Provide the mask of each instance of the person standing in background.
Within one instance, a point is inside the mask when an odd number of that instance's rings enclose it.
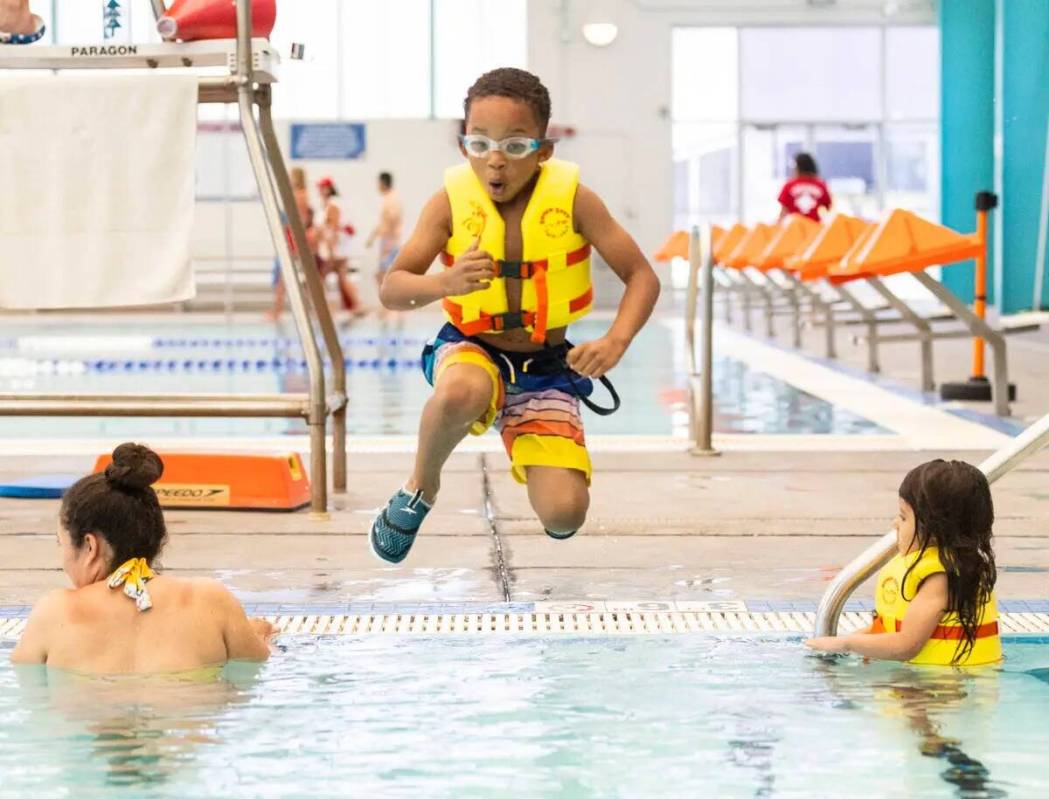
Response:
[[[825,183],[820,179],[817,166],[813,157],[809,153],[800,152],[795,157],[795,167],[794,176],[784,184],[778,198],[781,208],[780,219],[794,212],[819,223],[821,216],[820,209],[830,210],[831,204],[831,196]]]
[[[332,270],[337,274],[340,296],[345,310],[355,314],[364,313],[356,288],[349,277],[350,238],[353,234],[353,227],[343,220],[341,208],[335,199],[339,194],[336,186],[330,177],[325,177],[318,182],[317,187],[324,201],[324,215],[318,231],[318,249],[324,263],[321,269],[322,276]]]
[[[296,210],[305,229],[307,244],[311,252],[316,257],[317,253],[318,233],[314,225],[314,211],[309,202],[306,172],[300,167],[294,167],[288,172],[295,202]],[[273,267],[274,303],[266,317],[277,321],[283,312],[286,298],[286,289],[281,275],[279,262],[275,257]],[[295,243],[286,224],[285,231],[291,250],[295,253]]]
[[[376,277],[378,285],[381,286],[385,273],[396,257],[400,248],[402,232],[402,207],[398,196],[393,187],[393,178],[391,173],[384,171],[378,175],[378,189],[382,198],[378,223],[368,238],[366,246],[370,248],[377,238],[379,245],[379,259]]]

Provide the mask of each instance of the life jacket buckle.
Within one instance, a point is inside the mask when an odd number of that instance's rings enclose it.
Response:
[[[533,277],[535,271],[533,262],[518,260],[502,260],[498,262],[498,272],[497,277],[516,279],[529,279]]]
[[[493,329],[495,331],[502,331],[516,329],[525,327],[525,322],[523,312],[518,311],[514,312],[508,312],[491,316]]]

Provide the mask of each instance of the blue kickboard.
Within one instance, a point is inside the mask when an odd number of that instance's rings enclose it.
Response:
[[[50,475],[39,475],[24,479],[0,484],[0,497],[41,499],[59,498],[83,475],[61,474],[52,474]]]

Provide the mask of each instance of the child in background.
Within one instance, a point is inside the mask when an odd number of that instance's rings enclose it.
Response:
[[[82,478],[65,493],[61,506],[57,536],[62,568],[75,587],[51,592],[36,604],[10,660],[15,664],[36,664],[94,674],[139,674],[186,671],[225,664],[229,660],[265,661],[269,654],[268,640],[276,630],[263,619],[248,619],[236,598],[216,580],[178,578],[154,573],[153,565],[167,539],[164,517],[152,485],[161,475],[164,467],[158,455],[144,446],[126,443],[118,447],[105,471]]]
[[[981,470],[961,461],[933,460],[908,472],[899,489],[899,512],[894,520],[898,553],[877,575],[875,622],[868,630],[850,635],[810,639],[806,644],[817,651],[837,653],[855,653],[868,658],[907,661],[918,664],[972,666],[998,662],[1002,656],[995,596],[996,568],[992,545],[993,506],[988,482]]]
[[[464,103],[466,122],[459,149],[466,162],[446,170],[444,185],[425,205],[412,236],[400,250],[381,287],[381,300],[389,310],[410,310],[441,301],[448,322],[424,351],[423,369],[435,392],[423,409],[414,472],[373,522],[369,539],[374,554],[393,564],[404,560],[437,496],[443,464],[467,433],[479,435],[493,424],[501,434],[515,480],[526,484],[530,501],[549,537],[569,539],[583,524],[588,507],[591,466],[584,440],[580,401],[619,360],[650,314],[659,295],[659,280],[633,239],[610,214],[599,196],[579,182],[579,166],[552,158],[554,142],[546,137],[550,113],[550,95],[535,74],[505,67],[482,75],[469,90]],[[605,336],[573,347],[565,338],[568,325],[588,313],[593,303],[590,269],[591,244],[627,287],[615,318]],[[445,267],[427,275],[438,256]]]

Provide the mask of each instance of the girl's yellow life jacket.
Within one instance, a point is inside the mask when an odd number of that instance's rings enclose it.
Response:
[[[910,603],[915,597],[922,582],[929,576],[946,571],[936,547],[930,547],[923,552],[919,550],[903,555],[895,555],[878,574],[875,598],[876,616],[872,631],[876,633],[900,631]],[[960,643],[965,639],[956,613],[947,613],[917,656],[909,662],[917,664],[971,666],[999,662],[1002,657],[996,601],[993,592],[987,602],[980,608],[976,638],[970,652],[956,663],[951,664]]]
[[[552,158],[541,164],[539,175],[521,221],[522,261],[505,260],[505,222],[468,162],[445,171],[444,182],[452,213],[452,232],[441,258],[447,268],[479,238],[479,249],[489,253],[495,263],[496,275],[487,288],[470,293],[446,298],[443,303],[446,316],[463,334],[468,335],[522,328],[529,329],[533,343],[544,343],[548,330],[564,327],[587,314],[591,310],[593,297],[590,268],[590,244],[574,230],[573,207],[579,180],[579,166]],[[522,281],[520,312],[509,313],[505,281],[510,278]]]

